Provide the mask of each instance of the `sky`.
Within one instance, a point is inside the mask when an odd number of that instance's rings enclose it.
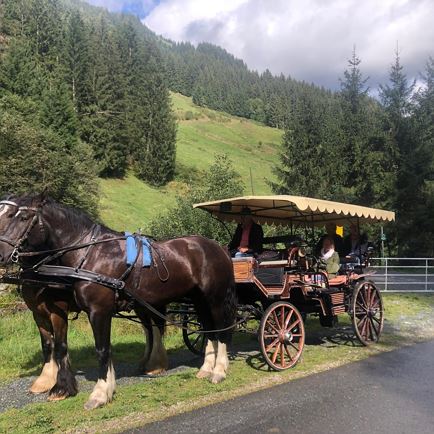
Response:
[[[419,79],[429,55],[434,57],[434,0],[118,0],[86,0],[94,5],[103,6],[112,11],[121,11],[135,14],[154,32],[176,41],[188,41],[192,43],[209,42],[220,46],[245,61],[249,68],[261,72],[268,68],[275,75],[282,73],[296,79],[310,82],[332,89],[339,88],[339,79],[345,71],[354,46],[362,62],[360,67],[364,76],[369,78],[368,84],[374,91],[380,83],[385,83],[397,49],[405,72],[409,78]]]

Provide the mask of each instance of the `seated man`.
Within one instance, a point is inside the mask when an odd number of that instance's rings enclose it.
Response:
[[[326,234],[322,235],[319,240],[315,248],[315,254],[318,258],[320,255],[320,253],[323,246],[323,240],[327,237],[332,238],[334,242],[335,248],[339,255],[343,255],[343,240],[341,236],[336,233],[336,224],[331,222],[330,222],[325,225],[326,230]]]
[[[251,256],[255,253],[257,254],[262,252],[263,248],[263,232],[262,227],[254,222],[249,208],[243,208],[241,212],[242,214],[241,222],[237,227],[232,240],[229,245],[229,249],[231,253],[231,256],[239,257],[246,256]]]
[[[335,278],[337,274],[340,267],[340,261],[339,254],[335,250],[334,240],[330,237],[325,237],[323,240],[323,244],[322,248],[320,252],[320,257],[321,261],[325,264],[327,273],[329,279]]]
[[[354,224],[350,224],[350,234],[344,238],[343,247],[343,252],[338,252],[342,255],[348,257],[357,257],[361,260],[366,253],[368,248],[368,239],[366,234],[360,234],[358,226]]]

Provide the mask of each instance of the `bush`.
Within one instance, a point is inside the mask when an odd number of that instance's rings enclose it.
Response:
[[[163,239],[195,234],[204,236],[215,240],[222,244],[227,244],[229,241],[233,232],[233,225],[227,225],[229,231],[219,222],[204,211],[192,208],[194,203],[216,200],[230,197],[239,196],[243,194],[244,187],[239,174],[234,170],[231,162],[225,153],[224,155],[215,155],[215,160],[213,164],[206,175],[205,180],[202,186],[193,186],[186,195],[177,197],[175,206],[149,223],[147,232],[153,234],[156,238]]]

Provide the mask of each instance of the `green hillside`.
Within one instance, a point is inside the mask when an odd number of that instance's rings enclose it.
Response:
[[[236,169],[241,175],[246,187],[246,193],[251,193],[250,168],[252,173],[254,194],[271,193],[265,179],[272,179],[271,168],[276,161],[283,131],[248,120],[194,105],[189,97],[178,94],[172,94],[173,108],[178,119],[177,150],[177,179],[163,188],[151,188],[130,174],[124,179],[101,179],[101,215],[104,222],[112,228],[134,230],[145,226],[149,220],[172,203],[177,193],[182,193],[189,181],[199,179],[201,175],[211,164],[216,153],[226,153],[233,162]]]

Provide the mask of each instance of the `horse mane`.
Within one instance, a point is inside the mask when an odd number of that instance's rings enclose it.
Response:
[[[61,211],[65,215],[68,225],[77,230],[85,229],[91,226],[95,223],[94,221],[86,212],[79,208],[66,205],[59,202],[50,197],[47,197],[45,202],[47,206],[48,204],[54,211]]]

